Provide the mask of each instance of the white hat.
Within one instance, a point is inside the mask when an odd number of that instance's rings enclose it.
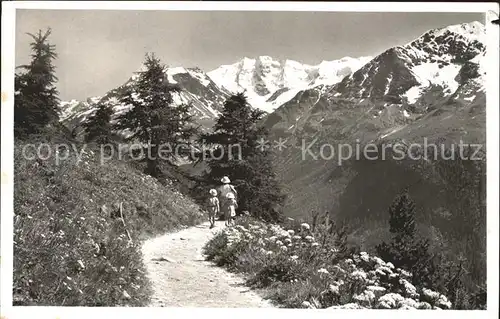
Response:
[[[230,192],[231,193],[229,193],[225,196],[229,199],[234,199],[235,197],[235,195],[234,194]]]
[[[224,176],[221,180],[221,182],[226,184],[230,183],[230,179],[226,176]]]
[[[217,196],[217,192],[216,189],[210,189],[209,193],[214,196]]]

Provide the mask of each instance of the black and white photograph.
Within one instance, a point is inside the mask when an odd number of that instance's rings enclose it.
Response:
[[[107,308],[137,307],[156,308],[165,318],[173,308],[217,308],[221,317],[232,308],[307,309],[325,316],[352,315],[365,310],[441,310],[454,317],[485,316],[498,312],[498,31],[498,3],[433,4],[426,12],[419,3],[352,3],[352,7],[338,3],[244,2],[178,2],[170,8],[168,2],[93,2],[75,5],[62,1],[43,7],[44,1],[2,3],[2,46],[2,255],[2,318],[16,318],[16,308],[36,316],[37,308],[50,307],[51,318],[68,318],[56,309]],[[402,316],[397,312],[382,312],[383,316]]]

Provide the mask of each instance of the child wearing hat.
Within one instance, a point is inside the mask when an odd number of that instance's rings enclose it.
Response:
[[[222,185],[218,189],[220,205],[221,205],[221,217],[225,219],[226,214],[227,215],[229,207],[228,208],[229,201],[227,197],[229,193],[233,194],[236,201],[237,192],[235,188],[231,183],[230,178],[229,180],[228,176],[224,176],[221,180]]]
[[[225,219],[225,225],[228,226],[235,225],[236,210],[238,206],[235,197],[234,193],[228,193],[227,196],[227,207]]]
[[[210,193],[211,197],[208,199],[207,208],[209,216],[210,228],[211,229],[215,227],[215,219],[216,215],[220,212],[220,208],[219,201],[217,197],[217,191],[214,189],[210,189],[209,193]]]

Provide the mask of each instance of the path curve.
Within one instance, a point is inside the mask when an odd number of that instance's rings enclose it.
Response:
[[[242,278],[228,272],[222,268],[204,260],[202,253],[202,248],[209,239],[218,231],[224,227],[224,222],[216,222],[215,229],[209,229],[209,222],[196,226],[190,227],[175,233],[168,234],[145,241],[142,247],[143,256],[147,271],[152,284],[153,294],[150,307],[182,307],[239,308],[272,307],[271,303],[263,299],[257,293],[245,286]]]

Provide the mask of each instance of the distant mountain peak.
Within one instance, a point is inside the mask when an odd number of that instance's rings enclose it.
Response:
[[[438,29],[432,31],[437,35],[441,35],[447,31],[463,35],[468,37],[471,39],[480,41],[484,40],[485,30],[485,25],[478,21],[472,21],[474,22],[463,23],[449,26]]]
[[[223,65],[207,74],[215,83],[233,93],[241,92],[244,88],[250,104],[267,112],[271,112],[289,99],[293,98],[300,90],[319,85],[332,85],[339,82],[346,76],[355,71],[369,61],[372,57],[365,57],[357,58],[345,57],[339,60],[329,61],[323,61],[317,65],[306,64],[290,59],[276,59],[267,55],[253,57],[244,57],[233,64]]]

